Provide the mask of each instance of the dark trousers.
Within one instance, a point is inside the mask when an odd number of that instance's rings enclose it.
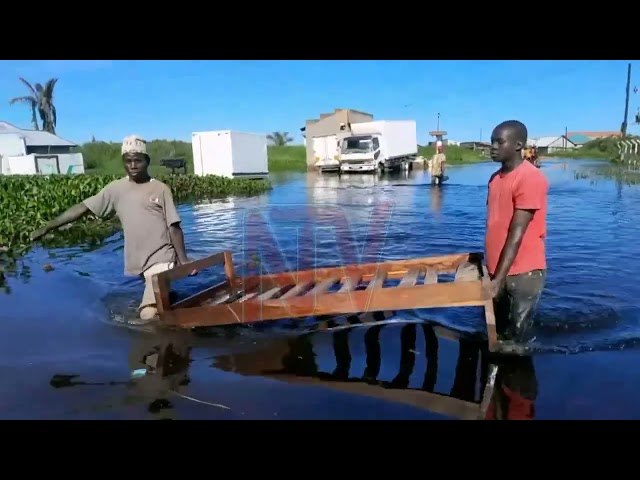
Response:
[[[521,274],[508,276],[504,284],[498,292],[494,299],[494,305],[496,320],[496,332],[504,340],[511,340],[518,343],[525,343],[529,338],[529,332],[538,302],[546,281],[546,270],[533,270],[533,271]]]

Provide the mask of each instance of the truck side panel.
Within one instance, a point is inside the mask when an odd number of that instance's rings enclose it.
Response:
[[[391,159],[399,157],[403,157],[417,154],[417,144],[416,121],[383,121],[381,144],[386,159]]]

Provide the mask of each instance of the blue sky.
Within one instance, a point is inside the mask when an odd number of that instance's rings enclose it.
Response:
[[[619,130],[623,115],[627,61],[363,61],[351,60],[329,61],[170,61],[45,60],[41,61],[0,61],[0,115],[0,119],[29,129],[30,113],[24,105],[8,105],[9,98],[28,94],[17,78],[22,76],[32,83],[43,82],[52,77],[59,78],[55,93],[59,135],[79,143],[92,139],[120,141],[129,134],[136,133],[150,140],[156,138],[190,140],[192,131],[228,129],[255,132],[289,131],[299,144],[304,121],[337,108],[351,108],[371,112],[376,119],[416,119],[420,144],[430,139],[428,131],[436,128],[437,113],[441,113],[441,127],[449,132],[449,138],[460,141],[487,140],[493,127],[504,119],[517,118],[527,123],[531,137],[562,134],[565,130]],[[640,84],[640,62],[632,60],[632,87]],[[640,94],[631,93],[630,122],[640,105]],[[638,126],[632,126],[629,133],[640,133]]]

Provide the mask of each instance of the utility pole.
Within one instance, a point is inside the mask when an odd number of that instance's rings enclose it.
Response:
[[[626,137],[627,129],[628,112],[629,106],[630,93],[631,75],[631,64],[629,62],[627,72],[626,95],[625,103],[624,118],[621,128],[622,139]]]

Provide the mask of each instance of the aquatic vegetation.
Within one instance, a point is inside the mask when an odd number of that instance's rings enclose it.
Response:
[[[577,169],[574,176],[577,180],[589,180],[593,183],[601,179],[614,181],[620,185],[632,186],[640,184],[640,169],[628,165],[606,164],[594,167]]]
[[[4,257],[20,255],[31,247],[30,234],[35,230],[73,205],[96,193],[110,182],[123,176],[121,175],[60,175],[0,176],[0,254]],[[265,180],[231,179],[214,176],[176,175],[168,175],[156,177],[171,187],[176,203],[235,195],[248,195],[261,193],[270,189],[270,183]],[[86,244],[90,247],[101,242],[119,230],[119,224],[115,218],[105,221],[96,221],[95,217],[89,215],[75,223],[70,227],[48,236],[41,243],[48,247],[55,247]],[[4,263],[0,257],[0,264]]]

